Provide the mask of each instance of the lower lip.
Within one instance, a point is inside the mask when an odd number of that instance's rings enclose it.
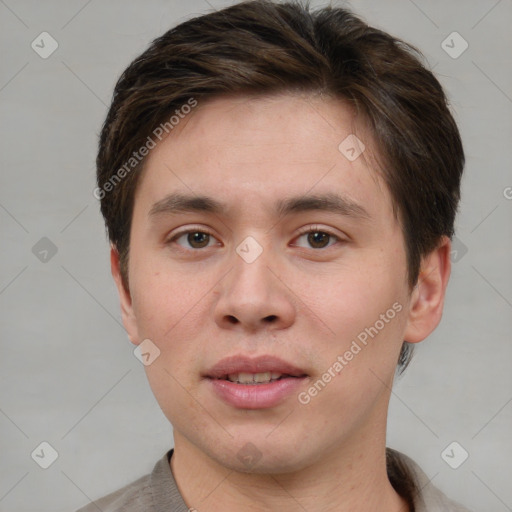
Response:
[[[227,380],[209,378],[208,380],[211,384],[215,393],[228,404],[238,408],[251,409],[258,409],[274,407],[278,405],[287,397],[292,394],[296,394],[307,377],[289,377],[267,383],[251,385],[241,384]]]

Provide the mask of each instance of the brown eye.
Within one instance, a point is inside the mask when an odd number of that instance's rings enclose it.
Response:
[[[307,237],[308,243],[312,246],[310,247],[317,249],[326,247],[329,243],[331,235],[327,233],[319,231],[313,231],[309,233],[308,232]]]
[[[300,235],[298,236],[294,245],[306,249],[312,249],[316,250],[327,249],[331,246],[343,243],[345,239],[334,233],[326,229],[318,229],[322,227],[313,225],[301,230]]]
[[[203,232],[197,231],[195,232],[189,232],[187,235],[187,241],[191,247],[196,248],[202,248],[208,246],[210,239],[210,234]]]
[[[168,240],[167,244],[171,245],[175,244],[186,250],[193,250],[202,249],[211,246],[216,239],[213,235],[205,231],[191,229],[175,234],[172,238]]]

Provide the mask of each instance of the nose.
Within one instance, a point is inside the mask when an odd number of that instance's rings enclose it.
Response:
[[[253,332],[258,330],[267,329],[277,330],[286,328],[293,324],[296,314],[296,308],[292,299],[294,294],[279,275],[278,266],[271,258],[270,249],[265,249],[255,261],[250,262],[246,261],[236,253],[233,255],[231,271],[221,281],[217,289],[219,297],[214,310],[215,321],[219,327],[226,329],[236,329]]]

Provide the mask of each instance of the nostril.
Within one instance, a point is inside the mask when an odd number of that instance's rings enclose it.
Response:
[[[232,324],[237,324],[239,322],[237,318],[231,315],[227,315],[227,317],[228,321]]]
[[[274,322],[277,318],[277,316],[275,315],[270,315],[266,317],[265,316],[264,321],[265,321],[269,323]]]

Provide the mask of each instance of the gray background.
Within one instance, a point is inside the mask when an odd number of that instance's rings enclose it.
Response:
[[[0,85],[1,132],[0,143],[1,173],[0,202],[1,243],[0,266],[1,363],[0,382],[0,512],[68,512],[149,472],[158,458],[172,445],[172,431],[151,392],[143,370],[120,323],[118,300],[110,275],[107,245],[96,199],[92,196],[97,137],[117,76],[153,39],[180,21],[230,3],[215,0],[165,1],[0,1],[0,35],[2,46]],[[419,347],[414,362],[395,387],[390,410],[388,444],[412,456],[439,488],[476,511],[512,511],[511,461],[512,451],[512,284],[511,259],[512,175],[510,167],[512,140],[512,4],[511,0],[453,1],[388,0],[379,2],[354,0],[352,7],[370,22],[420,47],[449,93],[468,153],[461,209],[457,224],[457,247],[442,325]],[[454,440],[468,451],[469,457],[457,470],[449,467],[440,454]],[[53,445],[59,456],[45,471],[30,456],[43,440]],[[440,44],[455,30],[470,44],[467,50],[456,59],[447,54]],[[60,46],[44,60],[30,46],[42,31],[48,31]],[[58,250],[54,256],[48,246],[47,236]],[[460,50],[460,39],[448,44]]]

